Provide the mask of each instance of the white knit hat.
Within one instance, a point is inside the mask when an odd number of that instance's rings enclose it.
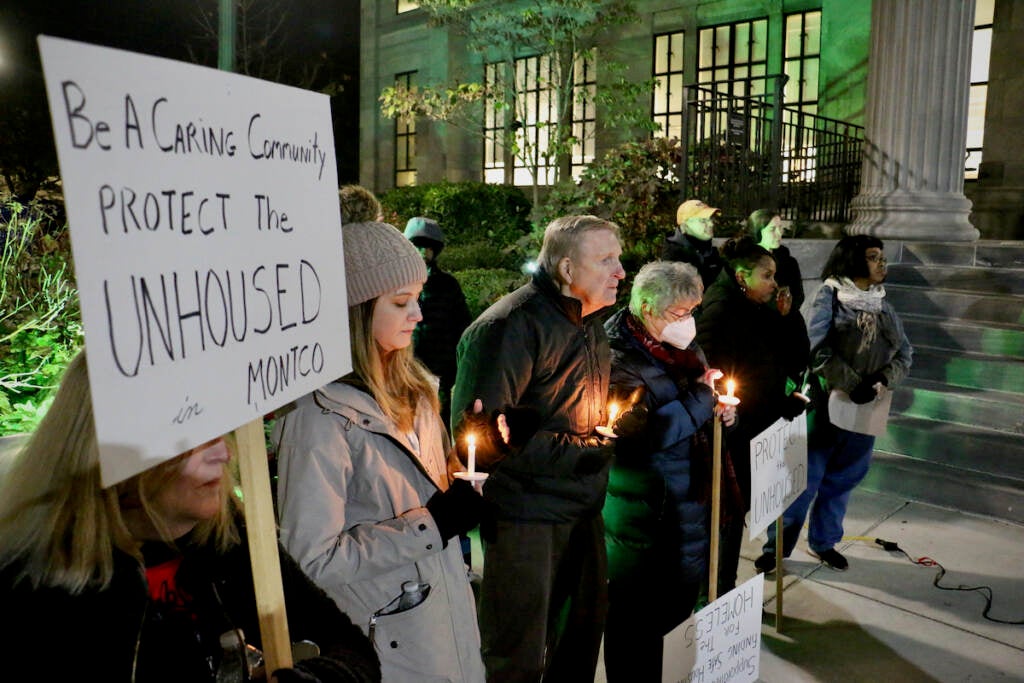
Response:
[[[427,275],[426,264],[416,249],[397,228],[386,223],[367,222],[343,224],[342,228],[348,301],[350,307],[370,300],[409,284],[426,281]]]

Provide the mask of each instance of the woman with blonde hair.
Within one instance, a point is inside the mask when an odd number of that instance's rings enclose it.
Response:
[[[457,537],[477,525],[484,501],[468,482],[450,478],[450,443],[439,413],[435,379],[412,354],[412,334],[422,317],[417,300],[427,275],[425,264],[414,246],[392,225],[371,222],[342,225],[353,372],[304,397],[275,425],[278,457],[278,494],[282,542],[307,572],[368,633],[380,656],[384,678],[390,682],[437,680],[476,682],[484,679],[474,599]]]
[[[216,438],[115,485],[103,489],[84,351],[72,360],[48,414],[9,467],[0,486],[0,637],[8,656],[4,672],[16,680],[209,681],[238,680],[251,668],[244,639],[259,647],[260,632],[249,554],[228,465],[231,456],[226,439]],[[273,673],[278,681],[380,681],[379,664],[365,637],[300,570],[294,561],[282,552],[281,567],[291,638],[316,642],[323,654]]]

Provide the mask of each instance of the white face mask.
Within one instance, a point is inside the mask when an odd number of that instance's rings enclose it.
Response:
[[[683,350],[687,349],[694,339],[696,335],[696,325],[692,314],[684,319],[675,321],[668,324],[661,331],[661,341],[679,349]]]

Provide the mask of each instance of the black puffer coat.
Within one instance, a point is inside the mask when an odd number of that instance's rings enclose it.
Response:
[[[726,267],[705,294],[701,307],[697,312],[697,341],[706,354],[710,366],[722,370],[726,379],[735,379],[737,396],[742,400],[737,409],[738,423],[729,436],[729,446],[735,456],[734,464],[743,495],[749,497],[749,464],[746,460],[751,439],[782,417],[781,405],[787,394],[787,377],[799,382],[808,363],[809,341],[803,318],[795,307],[784,317],[771,305],[758,304],[748,299],[739,286],[732,271]]]
[[[718,250],[711,240],[700,240],[687,233],[683,233],[678,228],[665,240],[661,260],[675,261],[692,264],[696,267],[701,276],[705,289],[713,283],[723,268],[724,262]]]
[[[649,411],[647,429],[641,438],[617,440],[615,465],[611,469],[604,511],[610,580],[634,579],[643,581],[665,569],[653,565],[660,562],[673,563],[669,573],[681,581],[696,582],[704,576],[708,547],[708,501],[698,499],[698,491],[705,488],[695,478],[704,477],[710,482],[710,474],[694,447],[695,434],[709,425],[713,414],[714,398],[711,388],[694,380],[680,385],[671,377],[665,364],[652,356],[626,327],[627,309],[622,309],[606,322],[606,327],[612,351],[612,393],[627,394],[640,385],[645,389],[644,399]],[[695,343],[689,348],[703,360],[703,355]]]
[[[413,337],[415,354],[440,380],[440,386],[443,394],[448,394],[454,382],[456,373],[456,348],[462,333],[471,321],[465,297],[457,280],[450,274],[443,271],[435,264],[430,267],[428,277],[419,299],[423,319],[416,327]]]
[[[93,680],[114,682],[213,681],[216,662],[206,658],[220,656],[219,636],[230,628],[241,628],[248,643],[260,648],[260,634],[248,548],[243,532],[243,542],[222,555],[208,546],[186,545],[174,590],[188,594],[194,620],[178,618],[174,612],[158,610],[150,597],[142,565],[130,555],[115,550],[115,570],[111,585],[74,595],[56,587],[34,589],[26,582],[12,583],[13,566],[0,573],[0,641],[6,654],[5,677],[10,680],[70,681]],[[279,550],[290,639],[295,642],[308,638],[319,646],[323,657],[308,661],[304,670],[325,683],[367,683],[380,680],[380,664],[369,640],[303,572],[283,550]]]
[[[452,425],[457,431],[463,410],[479,397],[486,412],[511,407],[529,408],[539,413],[539,429],[497,465],[478,460],[481,469],[492,469],[482,493],[496,505],[498,518],[525,521],[570,522],[601,511],[607,483],[607,466],[592,474],[577,474],[580,457],[598,457],[612,448],[594,429],[604,421],[610,370],[610,351],[598,312],[583,319],[580,300],[561,295],[550,276],[541,269],[532,281],[494,303],[467,329],[459,345],[457,378],[452,397]]]

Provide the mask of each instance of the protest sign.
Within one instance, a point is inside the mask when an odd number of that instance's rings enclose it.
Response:
[[[263,415],[346,373],[351,368],[336,169],[329,97],[199,66],[42,36],[39,41],[67,209],[85,336],[103,483],[106,487]]]
[[[749,526],[749,538],[753,539],[778,518],[795,499],[807,488],[807,430],[806,415],[802,414],[791,421],[781,418],[750,441],[751,494]]]
[[[662,683],[743,683],[757,680],[759,675],[763,589],[764,576],[758,574],[749,580],[701,609],[664,637]]]

